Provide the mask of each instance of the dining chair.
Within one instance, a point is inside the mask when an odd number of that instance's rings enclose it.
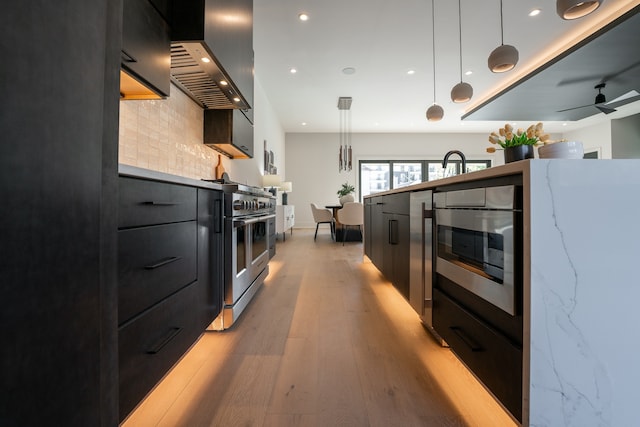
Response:
[[[319,208],[316,204],[312,203],[310,204],[314,220],[316,223],[316,228],[314,236],[314,242],[316,239],[319,225],[325,223],[331,224],[330,225],[332,241],[336,239],[334,237],[335,233],[335,227],[334,220],[332,212],[329,209]]]
[[[362,233],[362,226],[364,222],[364,213],[363,204],[359,202],[351,202],[349,203],[345,203],[341,209],[337,211],[338,220],[343,226],[342,236],[343,238],[343,245],[346,240],[346,236],[349,230],[349,226],[357,226]]]

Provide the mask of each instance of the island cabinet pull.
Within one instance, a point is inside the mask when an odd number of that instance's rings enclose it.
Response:
[[[144,268],[148,270],[152,270],[182,259],[182,257],[177,257],[173,256],[175,257],[170,257],[158,262],[155,264],[145,266]]]
[[[458,336],[473,352],[479,352],[484,350],[480,344],[479,344],[466,333],[461,327],[451,326],[450,328],[454,334]]]
[[[183,330],[179,327],[173,327],[153,346],[145,353],[150,354],[157,354],[171,341]]]
[[[397,245],[399,242],[399,231],[398,224],[399,224],[398,220],[389,220],[389,234],[388,243],[392,245]]]
[[[145,205],[160,206],[172,206],[179,205],[182,203],[176,202],[172,202],[154,201],[148,201],[141,203]]]

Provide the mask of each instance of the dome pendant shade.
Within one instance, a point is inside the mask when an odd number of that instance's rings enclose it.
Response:
[[[488,59],[488,66],[491,71],[495,73],[499,73],[508,71],[514,68],[519,59],[519,54],[517,50],[514,46],[503,44],[492,51]]]
[[[463,103],[468,101],[472,98],[473,94],[473,89],[471,85],[465,82],[460,82],[453,87],[451,91],[451,98],[453,102],[458,103]]]
[[[580,18],[596,10],[601,4],[603,0],[589,0],[585,1],[575,0],[557,0],[556,5],[557,13],[562,19],[569,20]]]
[[[430,121],[438,121],[442,119],[444,114],[443,108],[439,105],[438,104],[434,104],[428,108],[426,114],[427,120]]]

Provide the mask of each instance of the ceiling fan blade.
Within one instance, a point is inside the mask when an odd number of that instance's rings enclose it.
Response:
[[[605,114],[609,114],[615,112],[616,110],[616,109],[597,104],[593,105],[599,110]]]
[[[581,108],[590,107],[596,105],[594,104],[588,104],[586,105],[575,107],[565,109],[556,111],[557,112],[564,112],[573,110]]]

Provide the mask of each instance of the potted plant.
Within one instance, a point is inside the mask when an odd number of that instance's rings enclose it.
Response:
[[[342,205],[345,203],[354,201],[354,196],[351,194],[355,192],[355,187],[347,182],[345,182],[337,192],[337,194],[339,197],[340,202]]]
[[[504,150],[505,159],[505,163],[531,158],[535,158],[533,148],[540,143],[544,143],[549,140],[549,135],[544,133],[543,124],[540,122],[535,125],[531,125],[526,131],[519,129],[514,132],[513,126],[507,123],[504,128],[500,128],[498,133],[492,132],[489,137],[489,142],[493,144],[498,145]],[[489,147],[486,152],[493,153],[496,151],[496,147]]]

